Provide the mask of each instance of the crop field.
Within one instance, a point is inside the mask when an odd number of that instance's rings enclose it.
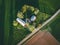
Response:
[[[19,42],[24,38],[30,34],[31,32],[32,34],[32,32],[28,30],[28,29],[21,26],[22,25],[17,25],[20,27],[14,27],[13,25],[13,21],[16,20],[18,11],[20,11],[23,5],[25,4],[30,5],[34,7],[39,9],[40,11],[39,10],[40,14],[37,15],[36,26],[37,24],[37,27],[40,22],[39,21],[41,21],[41,23],[43,23],[53,15],[60,7],[60,0],[56,0],[58,1],[54,0],[53,1],[51,0],[35,0],[37,1],[33,0],[27,0],[29,1],[25,0],[5,0],[7,1],[3,0],[4,1],[0,0],[1,4],[0,2],[1,10],[1,14],[2,18],[1,16],[2,20],[2,24],[1,24],[3,28],[1,28],[2,30],[1,31],[1,35],[0,33],[1,37],[1,43],[2,41],[1,45],[4,45],[2,44],[7,45],[15,45]],[[60,41],[60,35],[59,37],[60,33],[60,16],[58,16],[58,18],[50,25],[48,26],[50,26],[52,30],[51,31],[52,35],[59,41]],[[45,20],[44,20],[46,17],[45,18],[46,14],[48,18]],[[19,28],[21,29],[16,29]],[[60,14],[59,13],[59,15],[60,15]],[[55,27],[54,28],[54,26],[55,26]]]

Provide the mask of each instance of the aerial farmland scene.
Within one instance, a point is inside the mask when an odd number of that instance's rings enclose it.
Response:
[[[60,35],[59,37],[60,33],[60,0],[2,0],[4,1],[1,0],[0,2],[1,10],[2,22],[1,26],[2,24],[1,30],[2,28],[1,33],[1,40],[0,38],[1,42],[1,45],[60,45]]]

